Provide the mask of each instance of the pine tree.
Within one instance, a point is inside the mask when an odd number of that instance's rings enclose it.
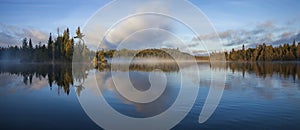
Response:
[[[20,57],[22,62],[27,61],[28,57],[28,42],[27,38],[24,38],[22,44],[22,52],[20,53],[22,53],[21,57]]]
[[[70,39],[66,45],[66,59],[69,61],[71,61],[73,56],[74,46],[74,39],[71,39],[71,41]]]
[[[28,43],[27,38],[24,38],[22,44],[22,48],[24,49],[28,48]]]
[[[297,46],[297,57],[299,61],[300,59],[300,41]]]
[[[54,46],[51,32],[48,40],[48,59],[52,59],[50,60],[54,59],[53,55],[54,57]]]
[[[84,36],[81,32],[80,27],[78,27],[76,31],[76,36],[73,38],[78,38],[82,40],[82,39]]]
[[[29,44],[29,49],[32,50],[33,48],[33,46],[31,38],[30,37]]]

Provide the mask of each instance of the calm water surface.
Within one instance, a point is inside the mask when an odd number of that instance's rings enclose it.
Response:
[[[169,65],[147,66],[132,65],[129,72],[130,78],[134,86],[140,90],[147,90],[150,86],[148,79],[148,75],[154,69],[158,68],[165,72],[167,79],[167,88],[159,98],[153,102],[145,104],[140,104],[129,101],[118,93],[115,87],[111,83],[111,75],[110,68],[106,66],[95,69],[93,67],[84,65],[78,65],[80,69],[72,70],[72,65],[22,64],[1,63],[0,68],[0,129],[101,129],[89,117],[81,106],[79,101],[86,96],[98,96],[94,89],[99,89],[109,104],[117,111],[125,115],[138,118],[150,117],[159,114],[169,108],[176,99],[180,88],[180,82],[181,78],[178,66]],[[300,63],[289,62],[291,63],[227,63],[226,66],[211,66],[207,63],[198,63],[201,78],[200,83],[194,83],[191,77],[186,77],[182,80],[191,80],[191,82],[184,86],[200,86],[198,97],[192,109],[186,117],[177,125],[172,129],[300,129]],[[227,72],[224,92],[220,103],[211,118],[203,124],[198,124],[198,118],[208,93],[212,77],[210,75],[214,72]],[[99,86],[82,86],[80,83],[96,77]],[[120,67],[113,71],[120,74],[128,72]],[[191,66],[187,65],[180,69],[190,70]]]

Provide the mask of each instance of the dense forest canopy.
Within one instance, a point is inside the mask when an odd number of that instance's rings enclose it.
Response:
[[[135,50],[124,49],[118,50],[106,50],[108,51],[101,50],[97,52],[96,58],[103,57],[107,58],[118,57],[127,57],[144,58],[155,58],[170,59],[177,58],[182,59],[186,59],[191,56],[190,54],[182,52],[178,49],[166,48],[157,49],[151,48],[153,49]]]
[[[259,45],[255,48],[251,48],[245,49],[244,45],[243,44],[242,49],[238,50],[233,49],[229,52],[219,53],[213,53],[210,55],[225,55],[226,59],[226,60],[231,61],[293,61],[300,60],[300,41],[296,46],[296,42],[295,39],[291,45],[286,43],[277,47],[273,47],[272,45],[268,45],[268,46],[264,43],[261,45]]]
[[[61,36],[58,32],[58,37],[54,39],[51,33],[48,40],[47,45],[41,43],[41,42],[34,46],[31,39],[24,38],[22,41],[22,46],[18,46],[0,47],[0,60],[12,61],[12,60],[16,61],[25,62],[71,62],[74,54],[86,57],[86,56],[95,55],[95,53],[87,48],[86,45],[79,40],[76,44],[74,38],[76,38],[83,35],[80,31],[80,27],[78,27],[77,32],[76,31],[77,36],[73,38],[70,34],[68,27]]]

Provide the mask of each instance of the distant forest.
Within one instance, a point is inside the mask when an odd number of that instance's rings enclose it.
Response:
[[[123,49],[117,50],[106,50],[108,51],[101,50],[96,53],[96,59],[97,57],[98,61],[101,61],[101,57],[110,58],[117,57],[115,58],[121,57],[125,57],[144,58],[153,58],[172,59],[174,58],[179,59],[187,59],[191,57],[193,55],[187,54],[189,53],[182,52],[177,48],[178,49],[166,48],[162,48],[160,49],[154,49],[136,50]]]
[[[266,46],[266,44],[260,45],[255,48],[250,48],[246,50],[245,51],[244,45],[242,49],[243,50],[234,51],[234,49],[231,51],[229,55],[227,53],[227,59],[234,60],[262,61],[285,61],[300,60],[300,41],[296,47],[296,41],[293,41],[292,45],[287,44],[281,45],[277,47],[273,47],[272,45]]]
[[[242,49],[238,50],[233,49],[229,52],[216,53],[216,52],[211,54],[212,56],[219,57],[225,53],[226,60],[229,61],[295,61],[300,60],[300,42],[296,45],[295,39],[291,45],[286,43],[277,47],[273,47],[272,45],[268,45],[268,46],[264,43],[261,45],[259,45],[255,48],[251,48],[245,49],[244,45],[243,44]]]

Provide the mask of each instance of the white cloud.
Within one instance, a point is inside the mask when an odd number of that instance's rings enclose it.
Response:
[[[134,38],[130,38],[131,42],[136,42],[136,45],[147,44],[151,42],[150,40],[155,41],[161,43],[168,40],[169,37],[165,35],[154,35],[152,30],[146,32],[142,30],[149,29],[159,29],[171,31],[173,27],[173,24],[171,19],[158,14],[157,15],[153,14],[142,14],[145,13],[153,12],[153,10],[159,10],[161,13],[168,12],[168,5],[163,4],[167,2],[159,1],[151,1],[147,2],[140,2],[134,3],[132,8],[128,9],[124,4],[119,10],[125,10],[121,12],[128,12],[127,17],[120,17],[120,12],[116,12],[109,10],[110,7],[103,9],[101,13],[97,13],[88,23],[84,28],[83,33],[87,34],[85,38],[86,40],[87,46],[94,48],[96,47],[107,48],[116,48],[122,41],[126,39],[131,35],[138,32],[144,32],[141,34],[137,35],[136,34]],[[110,15],[103,18],[103,14],[108,14],[104,11],[108,11]],[[113,24],[111,21],[117,22]],[[140,41],[148,41],[142,43]],[[149,33],[149,35],[146,34]]]
[[[130,41],[132,42],[136,42],[136,45],[141,44],[153,44],[153,42],[160,43],[162,43],[170,38],[169,37],[168,35],[159,35],[152,31],[142,31],[145,29],[153,28],[157,29],[170,30],[173,28],[172,23],[170,19],[160,15],[150,15],[144,14],[142,15],[136,15],[132,17],[130,17],[122,21],[109,31],[105,38],[107,42],[106,44],[111,44],[116,46],[117,45],[129,36],[133,34],[138,32],[142,32],[142,34],[135,35],[134,41]],[[158,9],[166,12],[168,7],[164,6],[156,6],[155,2],[151,2],[145,6],[141,7],[137,9],[136,14],[137,14],[148,11],[149,10]]]
[[[47,33],[44,32],[40,30],[34,28],[22,27],[12,25],[2,24],[0,22],[0,46],[17,45],[21,45],[21,40],[26,37],[32,39],[33,43],[44,42],[46,42],[48,38]]]
[[[248,47],[254,47],[259,44],[265,43],[268,44],[277,45],[286,43],[290,43],[294,40],[299,41],[300,39],[298,31],[294,31],[295,28],[292,29],[284,26],[279,26],[275,23],[271,21],[264,21],[266,22],[262,22],[254,24],[250,26],[247,26],[247,28],[243,28],[232,30],[226,30],[218,33],[220,37],[223,42],[224,47],[229,50],[232,48],[241,48],[243,44]],[[200,39],[204,39],[209,40],[212,38],[211,34],[206,34],[208,35],[199,36]],[[194,40],[198,40],[195,37]],[[298,30],[299,32],[299,27]]]

